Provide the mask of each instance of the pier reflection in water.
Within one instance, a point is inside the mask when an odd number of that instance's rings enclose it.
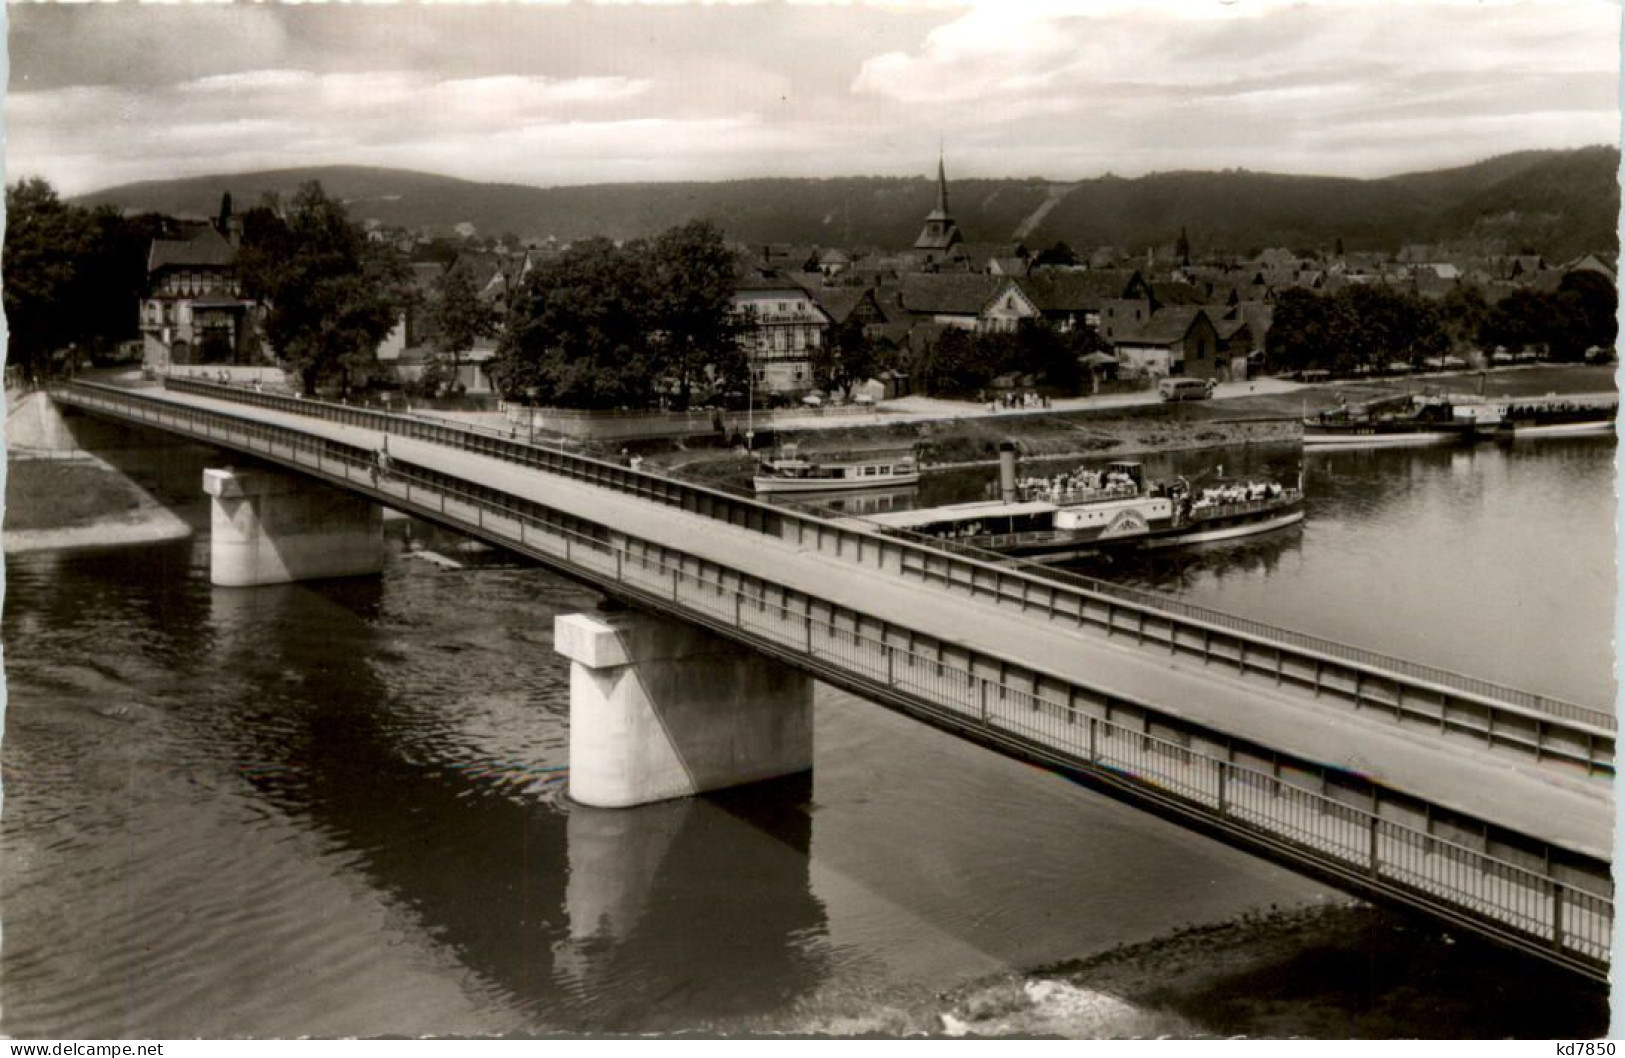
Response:
[[[384,584],[363,579],[323,585],[316,608],[333,610],[329,619],[314,621],[304,587],[211,591],[211,624],[221,630],[215,662],[226,671],[274,673],[292,693],[233,731],[249,782],[287,816],[303,820],[346,855],[347,864],[450,954],[528,1023],[581,1031],[668,1031],[756,1012],[764,1001],[782,1004],[821,977],[817,949],[783,943],[786,937],[820,935],[824,915],[808,884],[810,776],[760,785],[751,790],[614,812],[566,804],[568,701],[547,653],[510,662],[543,679],[529,689],[504,681],[481,681],[411,657],[418,648],[456,657],[485,654],[495,635],[537,631],[485,609],[454,632],[438,624],[432,641],[392,627],[401,614],[384,601]],[[437,683],[475,708],[448,711],[442,699],[403,688]],[[525,738],[507,727],[534,710],[542,736]],[[736,987],[736,973],[748,967],[754,986],[745,994]],[[703,950],[713,972],[695,973],[695,952]],[[419,673],[403,686],[400,670]]]
[[[9,681],[0,875],[6,1032],[39,1036],[341,1035],[664,1030],[794,1022],[794,1010],[840,1011],[1005,970],[1050,963],[1261,909],[1325,899],[1327,890],[1153,818],[825,687],[817,692],[813,777],[629,811],[589,811],[567,801],[568,666],[551,651],[552,616],[595,606],[595,596],[540,569],[445,570],[396,550],[382,579],[238,591],[208,587],[205,546],[181,545],[9,560],[4,628]],[[1341,453],[1309,460],[1310,518],[1299,531],[1116,562],[1107,573],[1223,607],[1592,701],[1606,687],[1612,551],[1612,445],[1577,441],[1454,452]],[[1296,474],[1295,450],[1225,453],[1230,472]],[[1156,475],[1198,470],[1208,457],[1147,464]]]

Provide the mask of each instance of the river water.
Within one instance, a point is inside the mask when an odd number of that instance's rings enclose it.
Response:
[[[2,1029],[19,1036],[314,1036],[622,1032],[839,1024],[841,1016],[981,978],[1149,940],[1178,927],[1337,898],[1322,886],[826,687],[817,692],[814,774],[741,792],[622,811],[586,810],[567,801],[568,667],[550,649],[552,617],[595,606],[592,593],[534,567],[443,568],[412,556],[397,538],[383,578],[247,590],[212,589],[204,540],[107,552],[38,554],[8,560],[3,623],[8,696],[4,750]],[[1613,443],[1556,441],[1505,448],[1313,455],[1304,467],[1312,511],[1305,525],[1273,536],[1090,569],[1201,602],[1596,705],[1611,703]],[[1298,451],[1261,449],[1200,456],[1238,471],[1296,474]],[[977,491],[986,475],[962,474],[926,483],[927,494]],[[1197,456],[1148,460],[1152,473],[1199,472]]]

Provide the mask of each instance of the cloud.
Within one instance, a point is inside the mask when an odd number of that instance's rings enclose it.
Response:
[[[122,159],[158,160],[165,173],[223,164],[223,159],[268,159],[278,166],[364,160],[383,145],[399,145],[403,156],[438,143],[458,143],[464,154],[457,169],[467,171],[469,160],[492,156],[482,139],[497,143],[517,129],[620,119],[615,108],[647,92],[648,82],[619,76],[563,78],[512,75],[441,80],[413,71],[387,71],[320,74],[302,70],[264,69],[212,75],[159,88],[82,85],[10,95],[7,100],[8,169],[31,163],[51,174],[68,194],[107,184],[112,174],[143,168]]]
[[[11,8],[13,83],[7,102],[9,170],[44,175],[69,194],[130,180],[263,165],[402,164],[470,177],[546,183],[927,171],[944,139],[953,175],[1041,175],[1059,179],[1156,169],[1229,167],[1369,175],[1469,161],[1492,151],[1616,141],[1619,7],[1601,0],[1313,0],[1031,0],[1021,3],[869,2],[842,6],[770,3],[706,6],[275,6],[230,9],[33,6]]]
[[[1508,149],[1611,141],[1617,138],[1619,8],[1603,2],[1378,4],[1352,1],[1296,5],[1240,2],[1229,4],[1119,3],[1087,7],[1057,2],[1015,6],[981,5],[929,33],[915,50],[878,53],[863,64],[851,84],[852,95],[908,107],[920,123],[954,122],[958,142],[1014,142],[1018,129],[1037,133],[1040,120],[1072,144],[1074,157],[1116,154],[1116,172],[1142,171],[1179,157],[1181,167],[1208,167],[1245,149],[1249,168],[1292,168],[1305,143],[1319,143],[1325,153],[1309,160],[1321,171],[1366,176],[1435,161],[1444,149],[1473,150],[1448,136],[1452,122],[1497,116],[1507,120]]]

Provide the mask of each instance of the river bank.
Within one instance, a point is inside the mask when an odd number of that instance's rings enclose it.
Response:
[[[1609,393],[1616,390],[1612,367],[1542,366],[1488,372],[1301,386],[1286,392],[1237,393],[1218,400],[1172,404],[1155,401],[1044,411],[1007,411],[989,415],[982,405],[965,404],[958,412],[946,401],[937,418],[779,431],[769,439],[758,435],[757,446],[795,443],[804,454],[912,448],[926,470],[995,464],[1000,443],[1013,441],[1024,460],[1105,458],[1302,441],[1301,416],[1346,402],[1357,403],[1412,392],[1481,393],[1488,398]],[[648,441],[626,450],[642,457],[645,466],[700,481],[746,485],[756,458],[715,438]],[[623,449],[614,445],[597,450],[598,455],[613,459]]]
[[[1013,442],[1024,460],[1116,457],[1202,449],[1289,443],[1301,440],[1301,428],[1296,419],[1271,418],[1227,420],[1203,416],[1189,405],[1147,405],[1142,408],[1118,409],[1110,415],[1012,417],[996,420],[966,419],[821,430],[814,435],[781,434],[778,441],[796,443],[804,454],[911,448],[927,471],[996,464],[1000,443]],[[747,486],[757,457],[738,449],[669,446],[640,452],[645,466],[699,481]]]

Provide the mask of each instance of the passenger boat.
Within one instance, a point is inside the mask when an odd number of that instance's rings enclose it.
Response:
[[[1000,499],[871,516],[870,521],[885,528],[930,536],[1025,559],[1050,563],[1121,548],[1163,548],[1240,537],[1285,528],[1304,519],[1302,485],[1288,486],[1269,480],[1215,481],[1199,487],[1183,479],[1168,484],[1146,482],[1138,462],[1118,461],[1102,472],[1083,471],[1064,481],[1006,483]]]
[[[1307,447],[1363,447],[1434,444],[1471,440],[1483,429],[1486,405],[1480,400],[1458,401],[1446,397],[1407,395],[1382,399],[1355,406],[1345,405],[1303,418],[1303,444]]]
[[[1554,394],[1541,398],[1523,398],[1502,406],[1494,436],[1498,439],[1506,439],[1545,436],[1574,436],[1612,433],[1618,410],[1618,397],[1570,397],[1558,399]]]
[[[786,444],[774,456],[761,460],[753,479],[754,490],[762,494],[821,492],[901,486],[916,483],[919,478],[918,461],[912,452],[876,452],[803,457],[794,444]]]

